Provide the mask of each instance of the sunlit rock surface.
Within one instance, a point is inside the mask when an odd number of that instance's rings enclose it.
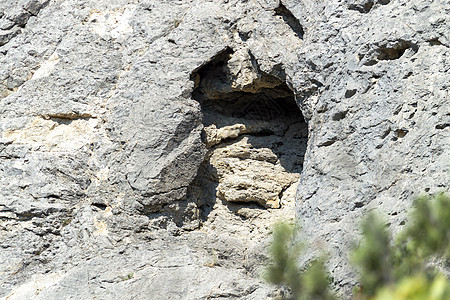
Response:
[[[406,212],[416,195],[448,189],[450,152],[449,84],[450,80],[449,23],[450,9],[449,1],[395,0],[258,0],[254,1],[222,0],[116,0],[2,0],[0,10],[0,297],[15,299],[202,299],[212,298],[249,299],[275,298],[277,291],[262,280],[261,273],[267,258],[266,248],[272,226],[277,220],[299,220],[307,250],[303,262],[324,252],[328,254],[327,266],[335,287],[348,299],[356,280],[347,255],[358,235],[358,222],[366,211],[376,208],[385,213],[394,232],[408,222]]]

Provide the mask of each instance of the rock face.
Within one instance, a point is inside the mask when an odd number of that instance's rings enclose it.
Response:
[[[278,219],[299,219],[308,248],[304,261],[326,251],[329,255],[328,267],[335,286],[346,299],[356,281],[348,261],[348,252],[358,236],[358,222],[366,211],[376,208],[387,214],[390,226],[395,230],[404,225],[414,196],[421,192],[431,193],[448,188],[450,152],[449,76],[450,72],[449,2],[412,0],[272,0],[243,1],[233,0],[139,0],[37,0],[0,2],[0,270],[0,296],[10,299],[200,299],[216,298],[257,299],[273,298],[277,292],[261,279],[270,229]]]
[[[260,72],[256,61],[252,59],[249,51],[241,53],[228,50],[220,54],[212,61],[193,74],[197,86],[192,96],[199,101],[202,107],[204,128],[204,142],[209,151],[193,185],[198,191],[194,198],[195,203],[205,202],[208,194],[212,194],[214,203],[214,189],[219,199],[227,202],[254,202],[268,208],[280,208],[283,193],[298,182],[307,142],[307,126],[295,102],[294,95],[285,83],[273,76]]]

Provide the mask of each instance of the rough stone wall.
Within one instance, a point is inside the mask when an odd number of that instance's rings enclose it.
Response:
[[[325,250],[330,256],[329,267],[335,284],[349,294],[355,281],[353,272],[348,263],[348,251],[357,241],[358,222],[368,210],[377,209],[386,215],[390,226],[396,233],[408,220],[406,211],[419,193],[431,193],[449,189],[450,173],[449,54],[450,38],[448,28],[450,1],[304,1],[302,6],[292,4],[305,29],[305,42],[302,47],[302,60],[307,65],[309,77],[318,81],[316,93],[302,102],[310,129],[309,145],[298,193],[297,211],[305,234],[312,246],[311,256]]]
[[[307,140],[307,125],[295,101],[294,93],[280,79],[260,72],[257,63],[249,51],[241,53],[228,50],[220,54],[212,61],[193,74],[196,85],[193,96],[202,106],[204,130],[204,143],[209,150],[192,185],[192,192],[187,199],[195,203],[208,202],[214,203],[216,196],[225,203],[234,202],[246,203],[253,202],[268,208],[278,208],[285,203],[293,200],[292,191],[296,190],[303,163]],[[214,196],[208,201],[208,194]],[[285,194],[288,189],[292,192]]]
[[[405,212],[416,194],[448,188],[450,144],[449,83],[449,1],[395,0],[281,0],[212,0],[155,1],[145,0],[22,0],[0,2],[0,296],[10,299],[118,299],[203,299],[212,298],[261,299],[274,297],[277,293],[260,279],[270,227],[278,219],[293,219],[295,210],[311,248],[305,260],[323,251],[329,252],[329,268],[335,285],[348,297],[355,278],[347,262],[347,253],[357,234],[357,222],[366,211],[377,207],[387,214],[394,231],[408,221]],[[267,119],[249,117],[255,109],[233,116],[240,102],[236,95],[243,96],[243,103],[272,103],[268,111],[279,111],[280,99],[295,97],[302,114],[296,108]],[[225,53],[230,54],[217,75],[207,76],[207,68]],[[293,192],[300,176],[295,204]]]

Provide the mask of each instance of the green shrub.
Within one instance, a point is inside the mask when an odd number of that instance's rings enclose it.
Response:
[[[271,262],[265,273],[265,278],[268,282],[282,287],[290,291],[290,295],[284,297],[288,299],[305,300],[331,300],[336,298],[331,293],[329,289],[329,281],[324,271],[323,259],[314,261],[303,271],[298,268],[297,262],[301,253],[302,245],[294,242],[294,226],[286,223],[280,223],[275,226],[273,233],[273,241],[270,247],[270,251]]]
[[[446,300],[450,299],[450,283],[440,271],[429,262],[434,258],[439,258],[447,261],[450,256],[450,196],[444,193],[440,193],[431,197],[427,196],[421,197],[415,201],[409,224],[398,236],[394,242],[381,219],[372,214],[363,222],[363,242],[354,252],[354,261],[360,272],[360,286],[358,299],[391,299]]]
[[[378,287],[392,283],[392,257],[390,244],[391,238],[384,224],[385,223],[379,216],[371,212],[362,224],[362,228],[364,240],[358,248],[353,252],[353,261],[355,265],[359,266],[360,274],[360,284],[364,289],[364,293],[368,295],[374,295]]]
[[[441,274],[438,275],[433,278],[429,278],[423,274],[417,274],[412,276],[407,276],[402,279],[394,286],[381,287],[381,288],[372,299],[375,300],[446,300],[450,299],[450,286],[446,277]]]
[[[360,274],[360,285],[354,295],[354,299],[363,300],[446,300],[450,299],[450,281],[431,263],[433,259],[441,259],[448,265],[450,257],[450,196],[444,192],[431,196],[421,197],[415,201],[409,224],[397,237],[394,241],[382,218],[373,213],[369,214],[362,224],[363,239],[358,248],[353,251],[352,259]],[[271,262],[265,273],[266,280],[270,283],[278,285],[290,291],[289,295],[284,297],[289,299],[312,300],[327,300],[336,299],[334,295],[330,292],[329,281],[324,270],[324,260],[320,259],[311,263],[306,269],[300,270],[297,264],[302,246],[293,242],[295,230],[293,226],[285,223],[281,223],[275,226],[273,234],[273,241],[270,247],[270,256]]]

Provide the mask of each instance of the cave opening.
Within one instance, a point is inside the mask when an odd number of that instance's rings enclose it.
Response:
[[[199,169],[196,177],[188,189],[188,200],[195,203],[199,209],[200,219],[205,220],[217,202],[224,204],[232,211],[244,207],[255,209],[276,209],[282,207],[288,200],[293,202],[301,173],[308,140],[308,128],[301,112],[296,103],[293,91],[286,85],[283,69],[274,75],[261,71],[256,60],[249,51],[235,51],[227,47],[207,63],[193,72],[191,78],[196,85],[191,96],[201,104],[204,129],[202,139],[209,151]]]

